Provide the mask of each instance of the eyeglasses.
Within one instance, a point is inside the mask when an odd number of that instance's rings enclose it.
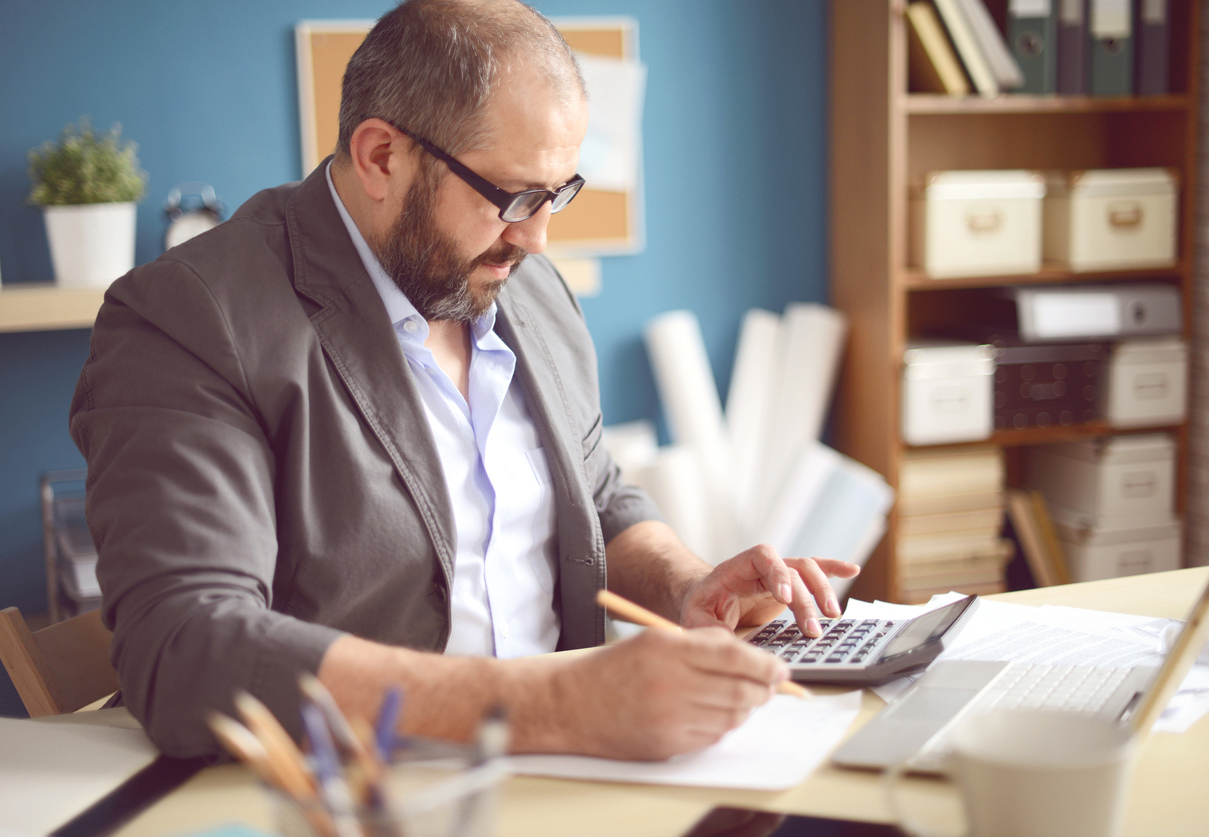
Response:
[[[535,215],[548,200],[552,202],[551,213],[557,213],[567,206],[584,185],[585,181],[579,174],[574,175],[571,180],[556,190],[534,189],[513,193],[507,192],[488,181],[430,142],[404,128],[394,125],[396,129],[412,139],[431,155],[443,161],[451,171],[499,209],[499,219],[509,223],[523,222]]]

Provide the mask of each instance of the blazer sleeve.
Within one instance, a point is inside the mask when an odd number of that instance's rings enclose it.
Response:
[[[244,688],[259,698],[297,735],[299,731],[296,674],[315,670],[339,632],[273,611],[272,591],[277,556],[274,453],[220,306],[189,266],[160,259],[111,285],[94,327],[90,351],[70,407],[70,432],[88,464],[87,518],[98,549],[98,577],[103,592],[104,622],[115,632],[111,652],[126,704],[162,752],[181,757],[215,752],[218,746],[203,722],[208,709],[231,712],[233,691]]]

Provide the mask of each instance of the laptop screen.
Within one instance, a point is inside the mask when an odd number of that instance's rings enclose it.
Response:
[[[1192,666],[1209,636],[1209,583],[1207,583],[1188,615],[1184,625],[1141,703],[1129,721],[1135,733],[1145,735],[1158,718]]]

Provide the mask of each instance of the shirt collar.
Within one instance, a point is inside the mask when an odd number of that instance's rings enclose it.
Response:
[[[397,328],[413,317],[422,340],[427,338],[428,324],[407,297],[387,274],[348,212],[334,186],[330,171],[331,165],[330,160],[325,171],[328,186],[336,207],[369,276],[383,301],[392,323]],[[497,308],[494,301],[488,311],[471,323],[471,330],[476,342],[480,342],[493,333]]]

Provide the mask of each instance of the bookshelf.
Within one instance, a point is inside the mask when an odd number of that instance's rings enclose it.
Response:
[[[1144,98],[1108,98],[1006,95],[992,99],[909,93],[905,0],[831,0],[830,142],[831,302],[849,316],[850,338],[838,388],[834,426],[837,448],[881,473],[896,489],[903,456],[910,450],[900,436],[900,378],[906,341],[945,322],[968,316],[988,289],[1009,286],[1076,282],[1161,281],[1177,286],[1182,292],[1185,339],[1190,335],[1194,261],[1200,12],[1198,0],[1171,0],[1171,94]],[[955,169],[1084,169],[1155,166],[1169,167],[1179,172],[1179,258],[1175,268],[1076,274],[1051,264],[1035,275],[930,279],[908,265],[908,189],[928,172]],[[1028,445],[1084,439],[1119,431],[1101,422],[1084,425],[997,431],[988,442],[1005,447],[1009,481]],[[891,512],[887,533],[851,592],[861,598],[898,599],[895,543],[897,515]],[[1172,431],[1177,442],[1177,509],[1183,512],[1188,436],[1186,426],[1144,429]],[[1002,24],[1007,0],[987,0],[992,15]]]
[[[82,328],[91,328],[104,297],[105,288],[66,288],[47,283],[19,283],[0,286],[0,332],[22,332]]]

